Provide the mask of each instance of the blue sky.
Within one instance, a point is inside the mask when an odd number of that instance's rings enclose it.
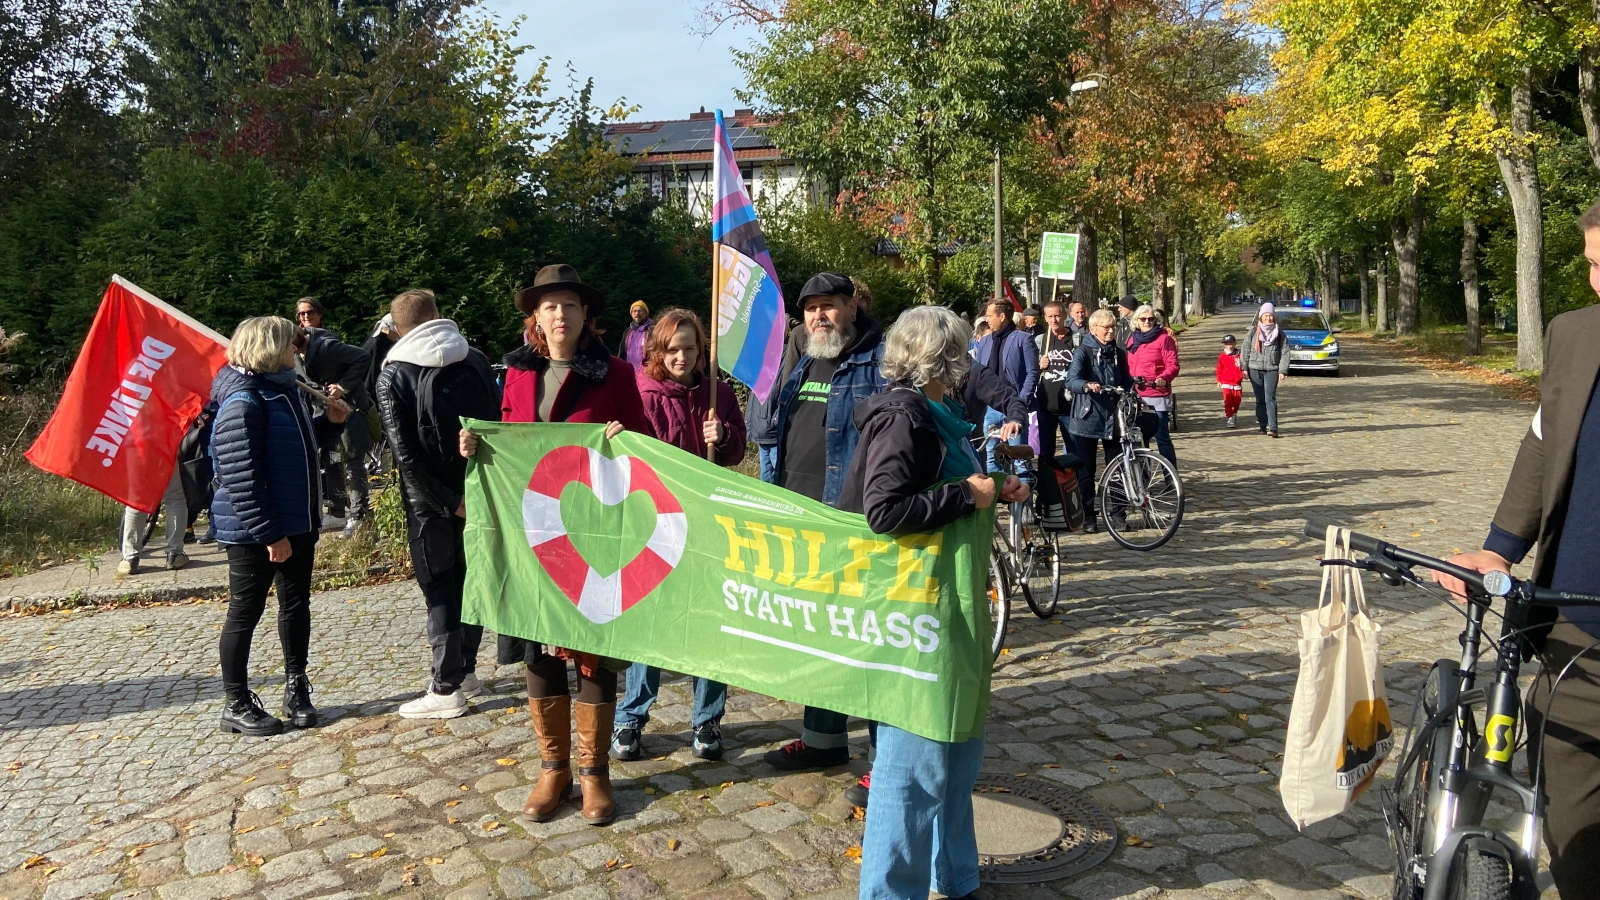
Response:
[[[703,107],[731,111],[739,104],[733,91],[745,85],[742,73],[734,64],[730,48],[746,48],[756,31],[750,27],[734,29],[726,24],[708,40],[691,31],[704,0],[486,0],[483,6],[507,22],[518,15],[527,16],[520,29],[520,41],[534,45],[528,63],[549,55],[556,90],[566,91],[566,62],[573,62],[578,79],[594,78],[596,105],[606,106],[621,96],[640,107],[631,120],[679,119]]]

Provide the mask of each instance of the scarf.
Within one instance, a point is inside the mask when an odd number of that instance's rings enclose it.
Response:
[[[1270,303],[1265,303],[1260,307],[1256,324],[1256,337],[1254,343],[1254,351],[1260,352],[1264,344],[1271,344],[1276,341],[1279,334],[1279,328],[1275,321],[1271,325],[1260,322],[1260,315],[1264,313],[1275,313],[1275,306]]]
[[[1153,341],[1163,334],[1165,330],[1163,326],[1157,325],[1146,331],[1133,331],[1130,336],[1127,348],[1131,353],[1140,347]]]
[[[978,459],[970,441],[974,426],[965,419],[964,410],[955,403],[948,392],[941,402],[929,401],[928,405],[932,413],[936,428],[946,448],[940,475],[941,480],[963,479],[980,471]]]

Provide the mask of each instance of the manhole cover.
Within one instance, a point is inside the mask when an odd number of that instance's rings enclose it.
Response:
[[[974,791],[974,817],[979,851],[980,881],[992,884],[1032,884],[1063,879],[1085,872],[1110,856],[1116,846],[1117,830],[1111,817],[1077,790],[1036,779],[994,774],[979,775]]]

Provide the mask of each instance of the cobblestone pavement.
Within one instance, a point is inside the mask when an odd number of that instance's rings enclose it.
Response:
[[[472,715],[440,724],[400,721],[392,709],[422,687],[427,661],[422,605],[413,583],[317,594],[312,674],[327,726],[268,740],[219,735],[215,643],[224,607],[204,604],[9,619],[0,632],[0,867],[0,896],[271,899],[399,893],[425,897],[714,898],[853,898],[861,829],[840,794],[864,765],[785,777],[762,763],[761,752],[798,734],[799,708],[738,690],[730,697],[723,762],[696,762],[687,751],[688,685],[669,683],[644,742],[650,760],[615,766],[622,817],[609,828],[590,828],[573,813],[536,825],[519,814],[538,761],[515,669],[503,669]],[[1170,545],[1147,556],[1118,550],[1105,535],[1070,540],[1069,598],[1054,621],[1038,621],[1017,605],[1009,647],[996,672],[985,769],[1056,781],[1082,790],[1115,815],[1124,837],[1111,860],[1075,879],[1030,887],[986,887],[986,897],[1101,899],[1119,897],[1387,897],[1389,855],[1372,795],[1350,813],[1297,834],[1285,819],[1274,785],[1294,676],[1298,613],[1316,600],[1316,545],[1297,536],[1302,518],[1326,517],[1442,554],[1479,541],[1533,407],[1501,399],[1491,388],[1423,370],[1361,343],[1346,350],[1346,378],[1295,377],[1283,388],[1283,440],[1224,429],[1210,373],[1221,332],[1245,333],[1247,319],[1233,313],[1211,319],[1183,335],[1182,432],[1176,442],[1192,492],[1183,529]],[[1396,708],[1407,706],[1427,661],[1453,648],[1455,613],[1419,594],[1378,587],[1371,591]],[[258,634],[259,689],[271,708],[278,700],[277,643],[266,627]],[[853,751],[865,755],[866,731],[854,722]]]

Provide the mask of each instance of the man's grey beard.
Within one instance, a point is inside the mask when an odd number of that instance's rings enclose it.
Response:
[[[853,326],[843,325],[823,330],[811,329],[806,349],[808,354],[814,358],[826,360],[832,360],[839,357],[855,336]]]

